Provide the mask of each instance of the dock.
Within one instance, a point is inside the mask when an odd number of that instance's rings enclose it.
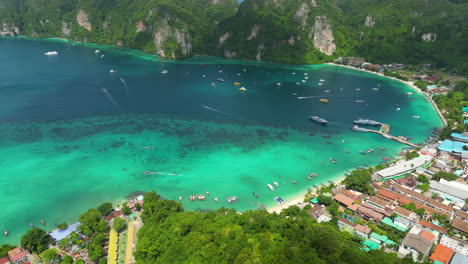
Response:
[[[365,129],[367,132],[376,133],[381,135],[386,138],[414,147],[418,147],[419,146],[415,144],[410,142],[405,138],[401,136],[397,137],[390,134],[390,125],[382,123],[379,129],[378,130],[370,129]]]

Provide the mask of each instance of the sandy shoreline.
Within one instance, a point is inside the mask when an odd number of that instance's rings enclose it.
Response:
[[[445,126],[448,124],[445,118],[435,102],[433,100],[431,96],[430,96],[426,93],[416,86],[415,87],[414,82],[409,81],[405,81],[394,77],[389,76],[385,76],[383,73],[379,73],[371,71],[365,69],[357,68],[350,66],[333,63],[324,63],[327,64],[342,67],[351,69],[365,72],[377,75],[394,80],[395,80],[407,85],[415,90],[419,93],[423,94],[430,102],[433,107],[434,108]]]
[[[294,205],[296,205],[304,202],[305,195],[309,192],[305,191],[301,193],[300,193],[288,198],[289,201],[287,201],[282,204],[278,204],[272,207],[266,208],[269,213],[277,212],[275,213],[280,213],[281,211],[282,210]],[[334,183],[339,185],[346,177],[341,175],[331,179],[335,182]],[[314,187],[314,191],[311,193],[316,193],[315,189]],[[330,179],[326,179],[323,183],[329,180]]]

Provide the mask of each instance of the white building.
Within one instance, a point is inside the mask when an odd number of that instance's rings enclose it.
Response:
[[[422,166],[428,163],[432,160],[432,157],[428,155],[422,155],[418,157],[407,161],[402,161],[398,162],[394,165],[385,169],[378,171],[377,174],[378,175],[383,178],[389,178],[413,171]]]
[[[468,256],[468,243],[465,241],[447,236],[445,235],[443,235],[440,241],[440,244],[452,249],[457,252],[464,255]]]
[[[430,183],[430,189],[434,192],[438,193],[442,196],[449,196],[457,198],[463,200],[468,199],[468,186],[467,184],[455,181],[448,181],[444,179],[440,179],[440,182],[435,181],[431,180]]]

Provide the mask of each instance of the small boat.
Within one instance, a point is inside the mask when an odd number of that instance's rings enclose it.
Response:
[[[385,151],[386,150],[388,149],[380,147],[377,149]]]
[[[308,133],[308,135],[315,135],[317,134],[313,132],[309,132],[311,133]]]
[[[100,50],[95,50],[96,55],[97,54],[100,53]]]
[[[253,195],[254,196],[257,198],[260,196],[255,192],[252,193]]]
[[[105,55],[103,54],[102,53],[101,58],[104,58]]]
[[[56,51],[49,51],[45,53],[44,54],[44,55],[49,56],[54,55],[58,55],[58,52]]]
[[[309,73],[304,73],[305,76],[309,75],[307,74]]]
[[[278,187],[280,186],[277,182],[273,182],[274,185]]]
[[[408,95],[412,95],[414,93],[410,92],[408,92],[404,94]]]
[[[238,91],[242,91],[243,92],[248,90],[244,87],[242,87],[238,89],[240,90]]]
[[[366,101],[364,100],[355,100],[356,103],[363,103]]]
[[[364,155],[368,154],[364,151],[359,151],[360,154]]]
[[[29,223],[29,225],[32,229],[33,228],[36,226],[32,223]]]
[[[152,174],[152,172],[150,171],[143,171],[143,174],[148,175]]]
[[[194,195],[190,195],[190,201],[196,201],[196,197]]]
[[[331,141],[327,141],[324,143],[331,144],[333,143]]]
[[[291,183],[296,184],[297,184],[297,182],[293,180],[290,180]]]
[[[319,162],[323,165],[324,165],[326,164],[322,161]]]
[[[275,190],[273,186],[271,184],[267,184],[268,188],[272,191],[274,191]]]
[[[282,203],[283,205],[284,201],[283,199],[279,197],[275,197],[274,199],[277,203],[281,205]]]
[[[40,221],[43,226],[47,225],[46,224],[45,220],[43,219],[40,220]]]
[[[309,176],[307,176],[308,181],[309,180],[311,180],[313,179]]]
[[[6,238],[9,234],[8,230],[5,229],[4,231],[4,235]]]
[[[367,167],[372,167],[368,164],[362,164]]]
[[[397,108],[396,111],[399,111],[400,109],[401,108]]]
[[[215,87],[217,85],[214,83],[209,84],[213,87]]]
[[[200,194],[198,195],[197,196],[197,200],[204,201],[205,200],[205,196]]]
[[[211,195],[210,194],[209,191],[206,191],[207,196]]]
[[[321,82],[325,82],[325,80],[323,79],[318,80]]]
[[[297,73],[293,72],[292,71],[292,75],[295,75]]]
[[[416,115],[415,115],[411,116],[414,118],[418,118],[417,119],[421,117]]]
[[[204,74],[201,76],[204,78],[206,78],[206,75]]]
[[[108,71],[111,73],[116,73],[117,71],[112,69]]]
[[[305,80],[301,80],[302,83],[305,83],[307,81]]]
[[[281,83],[277,82],[279,83],[276,83],[277,86],[281,86]]]
[[[320,99],[319,101],[322,103],[327,103],[330,101],[327,99]]]
[[[163,70],[162,72],[161,70],[161,74],[168,74],[168,71],[167,70]]]
[[[348,169],[345,170],[350,173],[352,172],[352,171]]]
[[[265,210],[266,208],[264,205],[258,202],[258,204],[257,202],[258,208],[256,209],[261,210]]]
[[[362,90],[359,88],[354,89],[357,91],[358,91]]]
[[[332,91],[328,90],[325,90],[324,93],[330,93]]]
[[[350,151],[346,150],[343,151],[346,153],[350,153]]]
[[[179,201],[182,201],[183,197],[181,196],[179,196]]]
[[[380,89],[378,88],[372,88],[372,90],[377,91]]]
[[[323,135],[324,138],[330,138],[332,136],[328,135]]]
[[[215,202],[219,202],[218,198],[215,197],[213,198]]]
[[[334,164],[336,164],[336,160],[333,158],[329,158],[329,161],[333,163]]]
[[[314,178],[318,176],[316,173],[309,173],[309,176],[314,177]]]
[[[234,82],[234,85],[238,86],[239,84],[240,86],[240,82]]]
[[[320,116],[312,116],[308,118],[310,119],[309,120],[325,125],[329,122],[328,121],[324,119],[319,117]]]
[[[368,119],[364,119],[360,118],[358,120],[354,120],[354,124],[359,125],[363,125],[378,126],[382,125],[382,123],[372,120]]]
[[[217,81],[220,82],[224,82],[224,79],[222,78],[217,78]]]
[[[375,149],[369,148],[368,147],[367,152],[371,153],[375,151],[373,150]]]
[[[361,166],[356,167],[357,170],[360,170],[365,169]]]

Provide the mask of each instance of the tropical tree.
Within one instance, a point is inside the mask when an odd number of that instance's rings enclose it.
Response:
[[[51,264],[59,261],[60,259],[60,257],[57,252],[56,249],[52,248],[48,249],[47,249],[40,254],[40,256],[42,260],[45,264]]]
[[[47,249],[48,245],[54,243],[54,241],[50,235],[45,231],[39,228],[35,227],[34,227],[21,237],[21,246],[26,249],[32,252],[36,252],[39,253]]]

